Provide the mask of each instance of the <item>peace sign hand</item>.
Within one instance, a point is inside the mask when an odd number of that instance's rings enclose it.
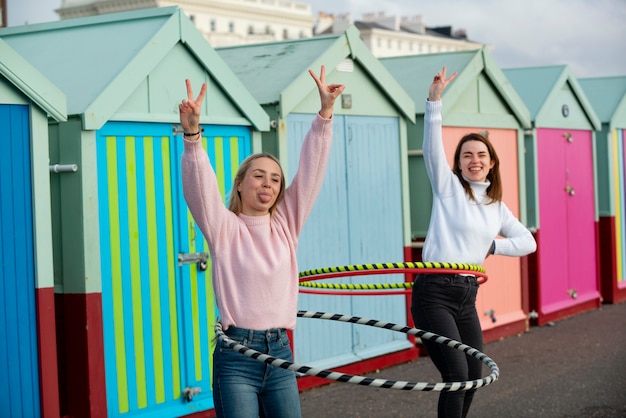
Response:
[[[187,99],[183,99],[179,107],[179,111],[180,121],[184,132],[191,133],[199,132],[199,123],[201,108],[206,92],[206,83],[203,83],[198,97],[194,100],[192,86],[190,80],[186,78],[187,95]]]
[[[309,73],[312,77],[317,85],[319,92],[321,104],[321,108],[319,114],[324,118],[331,118],[333,113],[335,100],[345,89],[344,84],[326,84],[326,70],[324,65],[322,64],[319,77],[309,68]]]
[[[441,95],[449,83],[457,76],[457,72],[455,72],[448,78],[446,78],[446,67],[444,66],[441,71],[436,74],[432,83],[429,89],[429,94],[428,101],[438,101],[441,99]]]

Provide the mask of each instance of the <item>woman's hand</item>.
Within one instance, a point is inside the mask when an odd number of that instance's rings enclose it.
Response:
[[[321,108],[319,112],[320,116],[327,119],[332,117],[336,98],[344,91],[345,87],[343,84],[336,84],[326,85],[325,66],[322,64],[319,78],[310,68],[309,72],[317,84],[320,96],[321,104]]]
[[[206,92],[206,83],[203,83],[198,97],[194,100],[193,96],[193,92],[190,80],[186,78],[187,99],[182,100],[181,104],[179,104],[179,112],[180,120],[184,133],[192,133],[199,132],[199,122],[202,103]],[[192,137],[190,139],[198,139]]]
[[[455,72],[448,78],[446,78],[446,67],[444,66],[441,71],[436,74],[432,83],[429,89],[429,94],[428,101],[437,101],[441,100],[441,95],[448,84],[457,76],[457,72]]]

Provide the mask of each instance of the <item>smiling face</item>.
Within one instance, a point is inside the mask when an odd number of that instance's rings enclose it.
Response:
[[[253,160],[241,180],[237,185],[237,189],[241,199],[241,213],[250,216],[259,216],[268,214],[270,210],[276,201],[281,191],[282,180],[282,171],[278,163],[271,159],[266,157],[261,157]]]
[[[487,145],[479,140],[468,140],[461,145],[459,157],[457,163],[458,167],[463,175],[466,179],[475,182],[485,182],[489,173],[490,169],[494,167],[495,162],[491,157]]]

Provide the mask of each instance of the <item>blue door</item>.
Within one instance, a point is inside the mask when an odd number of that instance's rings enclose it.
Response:
[[[300,237],[298,251],[299,270],[354,264],[389,262],[400,262],[404,261],[400,160],[399,119],[391,117],[334,116],[332,149],[321,193]],[[319,367],[331,368],[390,353],[411,347],[405,335],[375,328],[338,322],[299,318],[294,337],[296,362]],[[404,324],[406,320],[406,304],[404,295],[384,296],[335,296],[303,294],[299,299],[299,309],[353,315]],[[289,118],[289,179],[295,174],[302,142],[314,115],[291,114]],[[332,279],[333,283],[397,283],[405,281],[402,274],[390,275],[370,275]]]
[[[108,411],[110,416],[180,416],[212,408],[211,371],[213,328],[217,316],[210,274],[211,261],[206,259],[208,247],[187,208],[182,193],[180,163],[183,147],[182,139],[174,135],[170,124],[126,123],[109,123],[98,132],[97,144],[99,213],[100,221],[104,342]],[[236,126],[205,126],[203,145],[211,160],[224,196],[228,194],[239,163],[251,153],[250,129]],[[185,395],[186,389],[195,393],[189,402]]]
[[[29,107],[22,105],[0,105],[0,137],[3,143],[3,149],[0,155],[0,252],[2,259],[0,270],[0,417],[36,417],[40,415],[37,327],[36,316],[34,256],[29,115]]]

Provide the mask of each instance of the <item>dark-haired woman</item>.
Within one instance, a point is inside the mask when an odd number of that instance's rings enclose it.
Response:
[[[447,161],[442,140],[441,95],[446,87],[456,76],[456,71],[447,79],[445,66],[435,77],[429,89],[429,97],[426,103],[423,152],[426,168],[433,191],[433,204],[430,223],[423,250],[423,262],[453,262],[481,265],[489,255],[524,256],[536,250],[536,243],[530,231],[515,217],[502,200],[502,185],[499,170],[499,159],[493,146],[485,136],[475,133],[464,136],[458,143],[452,171]],[[411,311],[416,327],[460,341],[479,350],[483,347],[482,332],[475,305],[478,288],[477,277],[467,274],[419,274],[413,287]],[[425,339],[423,344],[445,382],[481,379],[482,362],[460,351]],[[475,390],[441,392],[438,405],[438,417],[454,418],[467,416]]]

